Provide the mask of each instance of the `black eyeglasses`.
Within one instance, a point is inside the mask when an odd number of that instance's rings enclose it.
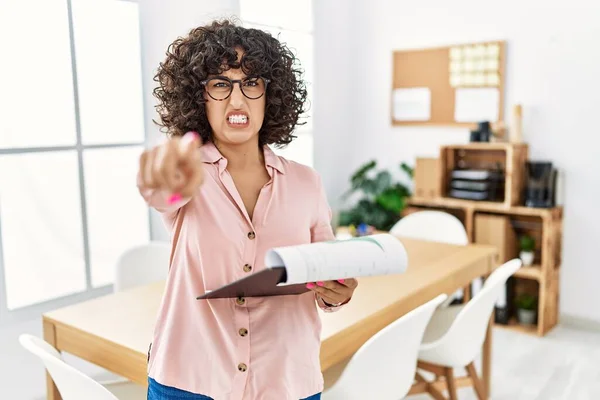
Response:
[[[234,84],[238,83],[240,87],[242,94],[249,99],[257,99],[263,96],[266,91],[267,86],[270,81],[269,79],[261,77],[250,77],[239,80],[232,80],[223,76],[219,76],[206,80],[200,82],[204,85],[207,92],[210,97],[215,100],[220,101],[226,100],[231,94],[233,90]]]

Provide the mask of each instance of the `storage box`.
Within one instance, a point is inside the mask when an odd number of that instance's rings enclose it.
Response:
[[[469,143],[471,144],[442,146],[440,150],[439,168],[440,172],[439,189],[442,197],[470,198],[475,201],[488,201],[508,207],[523,204],[523,190],[525,183],[525,164],[528,157],[528,146],[524,144],[498,143]],[[454,178],[456,181],[457,173],[466,176],[461,188],[452,182]],[[471,196],[466,196],[466,191],[471,191]],[[477,190],[478,183],[483,189]],[[476,176],[483,177],[478,181]]]
[[[475,243],[493,245],[498,249],[499,263],[504,263],[518,256],[517,247],[517,238],[509,217],[501,215],[481,214],[475,214],[474,239]]]
[[[436,158],[417,158],[414,172],[415,190],[415,195],[422,198],[436,198],[440,196],[439,184],[440,178],[439,160]]]

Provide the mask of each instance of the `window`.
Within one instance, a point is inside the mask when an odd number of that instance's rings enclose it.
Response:
[[[295,1],[294,3],[272,0],[240,0],[240,13],[244,26],[260,29],[268,32],[286,44],[297,57],[304,72],[304,77],[308,93],[306,112],[299,120],[307,123],[297,127],[295,133],[297,137],[294,141],[283,149],[272,148],[275,152],[289,159],[311,166],[313,165],[313,127],[312,123],[313,95],[313,73],[314,69],[313,44],[314,38],[313,31],[312,0]]]
[[[4,77],[0,107],[3,117],[0,126],[0,320],[41,303],[51,303],[69,296],[81,296],[110,288],[117,258],[126,248],[149,241],[149,213],[135,187],[138,157],[144,147],[143,107],[138,11],[137,3],[114,0],[95,1],[91,0],[3,0],[0,4],[0,47],[12,62],[0,62],[0,76]]]

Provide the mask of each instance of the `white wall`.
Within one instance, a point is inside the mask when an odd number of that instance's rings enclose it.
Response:
[[[334,210],[340,204],[339,197],[348,187],[348,179],[353,167],[354,144],[358,130],[354,128],[355,120],[353,112],[359,99],[354,87],[355,65],[351,56],[355,49],[354,38],[354,28],[350,22],[354,20],[353,9],[348,6],[348,0],[328,0],[324,1],[314,0],[315,73],[313,110],[314,126],[314,167],[320,173],[327,191],[329,201]]]
[[[149,145],[156,143],[163,135],[152,121],[158,118],[155,108],[156,102],[152,92],[156,85],[153,78],[156,73],[159,63],[163,61],[168,47],[177,37],[186,35],[191,29],[205,24],[214,19],[227,18],[239,15],[239,0],[168,0],[144,0],[139,2],[142,57],[145,126],[147,141]],[[151,226],[154,240],[168,240],[168,236],[161,220],[156,212],[152,211]]]
[[[354,2],[353,12],[341,11],[348,21],[338,21],[336,15],[317,16],[317,40],[322,52],[317,52],[316,65],[317,77],[329,77],[352,88],[353,95],[337,92],[333,82],[320,87],[315,101],[316,138],[331,148],[316,149],[316,166],[327,166],[329,193],[334,195],[343,181],[343,190],[347,187],[348,163],[342,159],[335,161],[329,159],[334,148],[347,145],[353,147],[350,164],[354,167],[370,158],[375,158],[392,169],[402,160],[413,163],[416,156],[437,156],[440,144],[459,143],[468,141],[468,130],[445,128],[399,128],[390,126],[389,103],[392,72],[392,50],[487,40],[507,40],[507,81],[506,104],[522,103],[524,107],[524,137],[530,146],[530,159],[550,159],[566,174],[563,261],[561,281],[561,312],[572,316],[600,321],[599,292],[600,271],[596,243],[600,235],[600,215],[597,206],[600,195],[600,172],[595,161],[599,158],[597,118],[600,97],[600,3],[583,0],[565,3],[560,7],[543,0],[490,2],[471,0],[432,0],[419,2],[371,0]],[[318,122],[317,115],[350,121],[338,128],[332,120]],[[347,63],[339,66],[337,76],[331,64],[335,61]],[[328,47],[334,48],[334,54],[325,54]],[[336,57],[340,52],[349,52],[346,56]],[[333,24],[329,23],[329,16],[336,18]]]
[[[467,142],[469,133],[463,129],[441,128],[399,128],[390,126],[389,105],[392,70],[392,51],[396,49],[487,40],[505,39],[508,43],[506,104],[522,103],[524,107],[524,136],[530,147],[530,158],[552,160],[566,175],[563,262],[561,284],[561,311],[566,314],[600,321],[599,296],[600,266],[595,255],[595,239],[600,237],[600,213],[596,212],[596,202],[600,195],[600,172],[593,162],[599,155],[595,110],[600,104],[600,23],[600,3],[575,0],[559,8],[541,0],[490,2],[471,0],[431,0],[419,2],[375,0],[317,0],[315,4],[315,71],[314,118],[315,168],[321,173],[331,204],[337,209],[340,194],[347,189],[349,176],[356,167],[371,158],[377,158],[382,166],[393,168],[401,161],[413,163],[416,156],[436,156],[440,144]],[[140,2],[143,58],[146,132],[151,139],[158,137],[158,130],[149,121],[155,117],[152,77],[170,42],[190,29],[213,18],[238,14],[239,1],[181,0],[173,1],[145,0]],[[154,215],[153,226],[156,238],[166,239],[161,222]]]

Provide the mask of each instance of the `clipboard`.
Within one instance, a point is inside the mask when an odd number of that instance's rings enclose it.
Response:
[[[253,274],[196,297],[197,300],[223,298],[254,297],[292,295],[296,295],[305,293],[309,291],[305,284],[300,284],[284,285],[278,286],[279,283],[285,283],[287,280],[287,275],[285,267],[272,267]]]

